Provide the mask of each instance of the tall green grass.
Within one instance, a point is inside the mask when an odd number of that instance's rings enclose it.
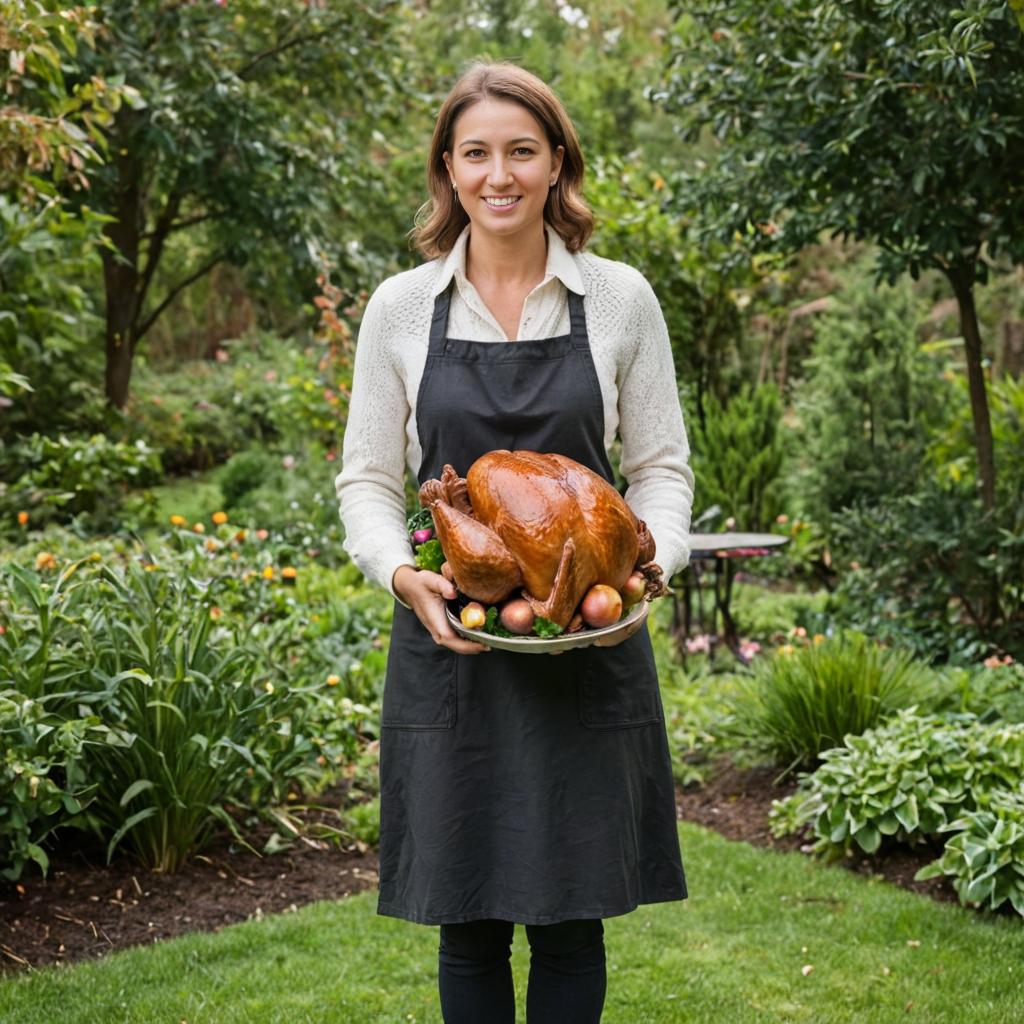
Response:
[[[766,749],[788,769],[812,765],[823,751],[841,744],[846,734],[859,734],[879,723],[885,716],[915,701],[915,697],[929,686],[930,670],[906,652],[882,648],[860,633],[845,632],[829,638],[819,637],[801,647],[780,647],[772,657],[756,665],[753,674],[741,683],[735,712],[741,728],[754,743]]]

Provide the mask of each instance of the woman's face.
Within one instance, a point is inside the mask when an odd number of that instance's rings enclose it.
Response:
[[[540,228],[550,186],[560,172],[564,150],[562,146],[552,149],[540,124],[527,109],[514,102],[486,98],[465,109],[456,120],[453,129],[452,150],[443,154],[452,181],[457,186],[458,198],[470,219],[474,235],[524,236]]]

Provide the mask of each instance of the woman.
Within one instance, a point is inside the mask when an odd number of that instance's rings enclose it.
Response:
[[[586,648],[547,658],[491,650],[458,637],[445,620],[444,602],[455,590],[442,575],[416,569],[406,530],[403,478],[407,466],[422,484],[450,462],[462,477],[478,456],[498,448],[561,452],[613,480],[606,451],[619,433],[626,500],[652,531],[666,576],[685,566],[693,480],[664,319],[648,282],[634,269],[584,252],[593,218],[580,196],[584,165],[576,133],[554,92],[536,77],[511,64],[476,64],[465,73],[441,106],[428,162],[429,214],[413,234],[428,263],[383,282],[367,305],[359,336],[352,398],[337,489],[349,554],[366,575],[394,593],[396,604],[382,707],[380,885],[378,913],[440,927],[439,991],[446,1024],[514,1021],[510,950],[514,921],[525,925],[532,952],[526,1011],[530,1023],[589,1024],[600,1019],[606,984],[602,918],[686,895],[675,821],[674,789],[659,691],[646,624],[618,646]]]

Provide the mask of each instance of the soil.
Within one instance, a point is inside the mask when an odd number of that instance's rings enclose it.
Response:
[[[307,834],[276,854],[262,856],[239,845],[226,830],[175,875],[142,870],[126,858],[115,858],[108,867],[103,848],[86,844],[53,852],[47,878],[27,867],[17,885],[0,880],[0,972],[102,957],[113,950],[156,942],[192,931],[217,931],[228,925],[274,913],[291,912],[306,904],[323,899],[335,900],[377,886],[379,864],[375,853],[362,844],[312,836],[324,834],[324,825],[338,827],[338,813],[348,789],[347,783],[322,793],[315,802],[323,809],[289,809]],[[268,822],[246,832],[248,842],[258,851],[277,830]]]
[[[744,841],[753,845],[787,851],[810,852],[812,842],[806,838],[794,835],[776,838],[771,834],[768,817],[774,799],[784,799],[796,789],[795,778],[777,782],[778,768],[769,767],[739,768],[726,757],[717,762],[708,773],[708,780],[704,785],[688,787],[677,794],[677,809],[679,818],[711,828],[730,839]],[[889,882],[942,901],[957,901],[956,893],[943,877],[914,882],[915,872],[938,856],[942,850],[925,845],[912,849],[889,843],[870,857],[856,851],[836,862],[857,873],[882,878]]]
[[[156,942],[192,931],[217,931],[230,924],[275,913],[290,912],[319,899],[336,900],[377,886],[377,855],[363,844],[312,837],[320,825],[338,822],[337,812],[344,804],[347,785],[340,785],[317,798],[318,809],[291,809],[308,833],[280,852],[264,856],[246,849],[225,833],[175,875],[143,871],[123,857],[106,866],[103,850],[86,845],[54,852],[47,879],[28,869],[18,884],[0,882],[0,973],[102,957],[117,949]],[[731,839],[780,850],[809,850],[800,837],[773,838],[767,823],[772,801],[794,791],[794,781],[775,784],[775,768],[739,768],[725,758],[714,766],[706,783],[677,792],[678,817],[710,828]],[[841,861],[846,867],[943,900],[956,900],[955,892],[940,879],[914,883],[913,874],[937,854],[930,850],[884,849],[872,858],[852,856]],[[250,836],[250,843],[259,850],[275,829],[265,823]]]

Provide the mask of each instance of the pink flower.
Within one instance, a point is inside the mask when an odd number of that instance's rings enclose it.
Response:
[[[692,654],[710,651],[710,637],[704,633],[695,637],[686,639],[685,644],[688,653]]]
[[[750,660],[761,651],[761,645],[757,642],[753,640],[746,640],[741,642],[740,647],[740,655],[746,660]]]

